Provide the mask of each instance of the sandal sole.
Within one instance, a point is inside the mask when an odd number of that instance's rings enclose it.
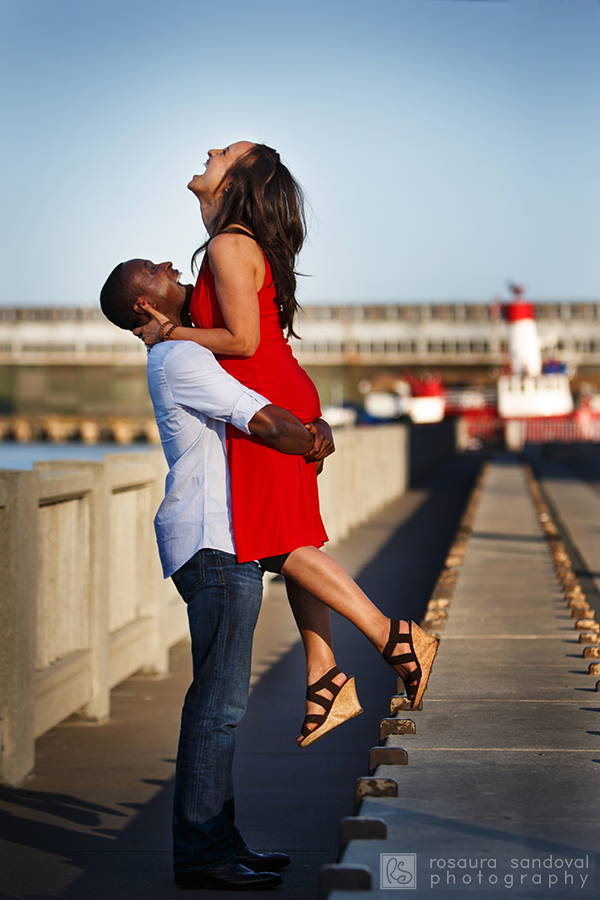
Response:
[[[299,747],[304,748],[316,742],[340,725],[363,712],[356,693],[354,677],[350,677],[344,684],[335,698],[326,720],[317,728],[298,743]]]

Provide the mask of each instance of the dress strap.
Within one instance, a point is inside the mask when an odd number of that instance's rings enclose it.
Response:
[[[219,234],[239,234],[250,238],[258,243],[254,235],[250,232],[239,226],[232,225],[227,228],[223,229]]]
[[[263,248],[259,243],[256,237],[251,233],[245,230],[241,226],[232,225],[217,233],[220,234],[239,234],[250,238],[256,242],[259,249],[263,255],[266,263],[270,266],[267,255]],[[217,235],[212,236],[216,237]]]
[[[261,250],[262,249],[254,235],[239,226],[233,225],[224,229],[211,237],[207,243],[206,246],[217,236],[220,234],[239,234],[250,238],[255,241]],[[199,272],[202,272],[207,264],[207,257],[204,253]]]
[[[240,226],[232,225],[217,233],[220,234],[239,234],[250,238],[256,242],[258,248],[262,253],[267,267],[265,277],[264,287],[266,283],[266,276],[267,272],[271,272],[270,264],[266,253],[254,235]],[[203,265],[207,257],[205,256],[201,265]],[[219,235],[214,235],[212,239]]]

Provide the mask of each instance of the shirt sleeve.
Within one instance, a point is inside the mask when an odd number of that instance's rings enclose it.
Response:
[[[166,378],[174,401],[184,407],[199,412],[208,417],[229,423],[246,433],[250,433],[248,424],[257,411],[270,404],[269,400],[241,384],[220,366],[211,351],[190,341],[172,341],[166,346],[163,364]]]

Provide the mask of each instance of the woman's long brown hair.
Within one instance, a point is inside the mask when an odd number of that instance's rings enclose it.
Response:
[[[212,237],[236,225],[245,226],[265,253],[271,267],[279,312],[279,322],[286,336],[297,336],[294,331],[294,319],[299,306],[295,297],[296,283],[295,263],[306,236],[303,191],[281,160],[277,151],[263,144],[257,144],[233,163],[223,180],[228,185],[222,194],[221,208],[211,223]],[[210,238],[192,256],[192,268],[196,266],[197,257],[208,245]]]

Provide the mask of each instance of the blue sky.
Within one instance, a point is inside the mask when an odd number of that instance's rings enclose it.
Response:
[[[292,3],[285,0],[169,0],[164,2],[132,0],[0,0],[0,72],[2,85],[3,273],[0,304],[92,305],[107,274],[118,261],[135,256],[173,260],[190,278],[189,257],[204,237],[196,201],[185,185],[206,159],[206,150],[240,139],[261,140],[277,148],[305,188],[310,202],[310,239],[300,262],[302,303],[449,299],[488,300],[504,292],[507,279],[521,281],[535,299],[600,297],[600,193],[598,167],[600,140],[600,3],[596,0],[313,0]]]

